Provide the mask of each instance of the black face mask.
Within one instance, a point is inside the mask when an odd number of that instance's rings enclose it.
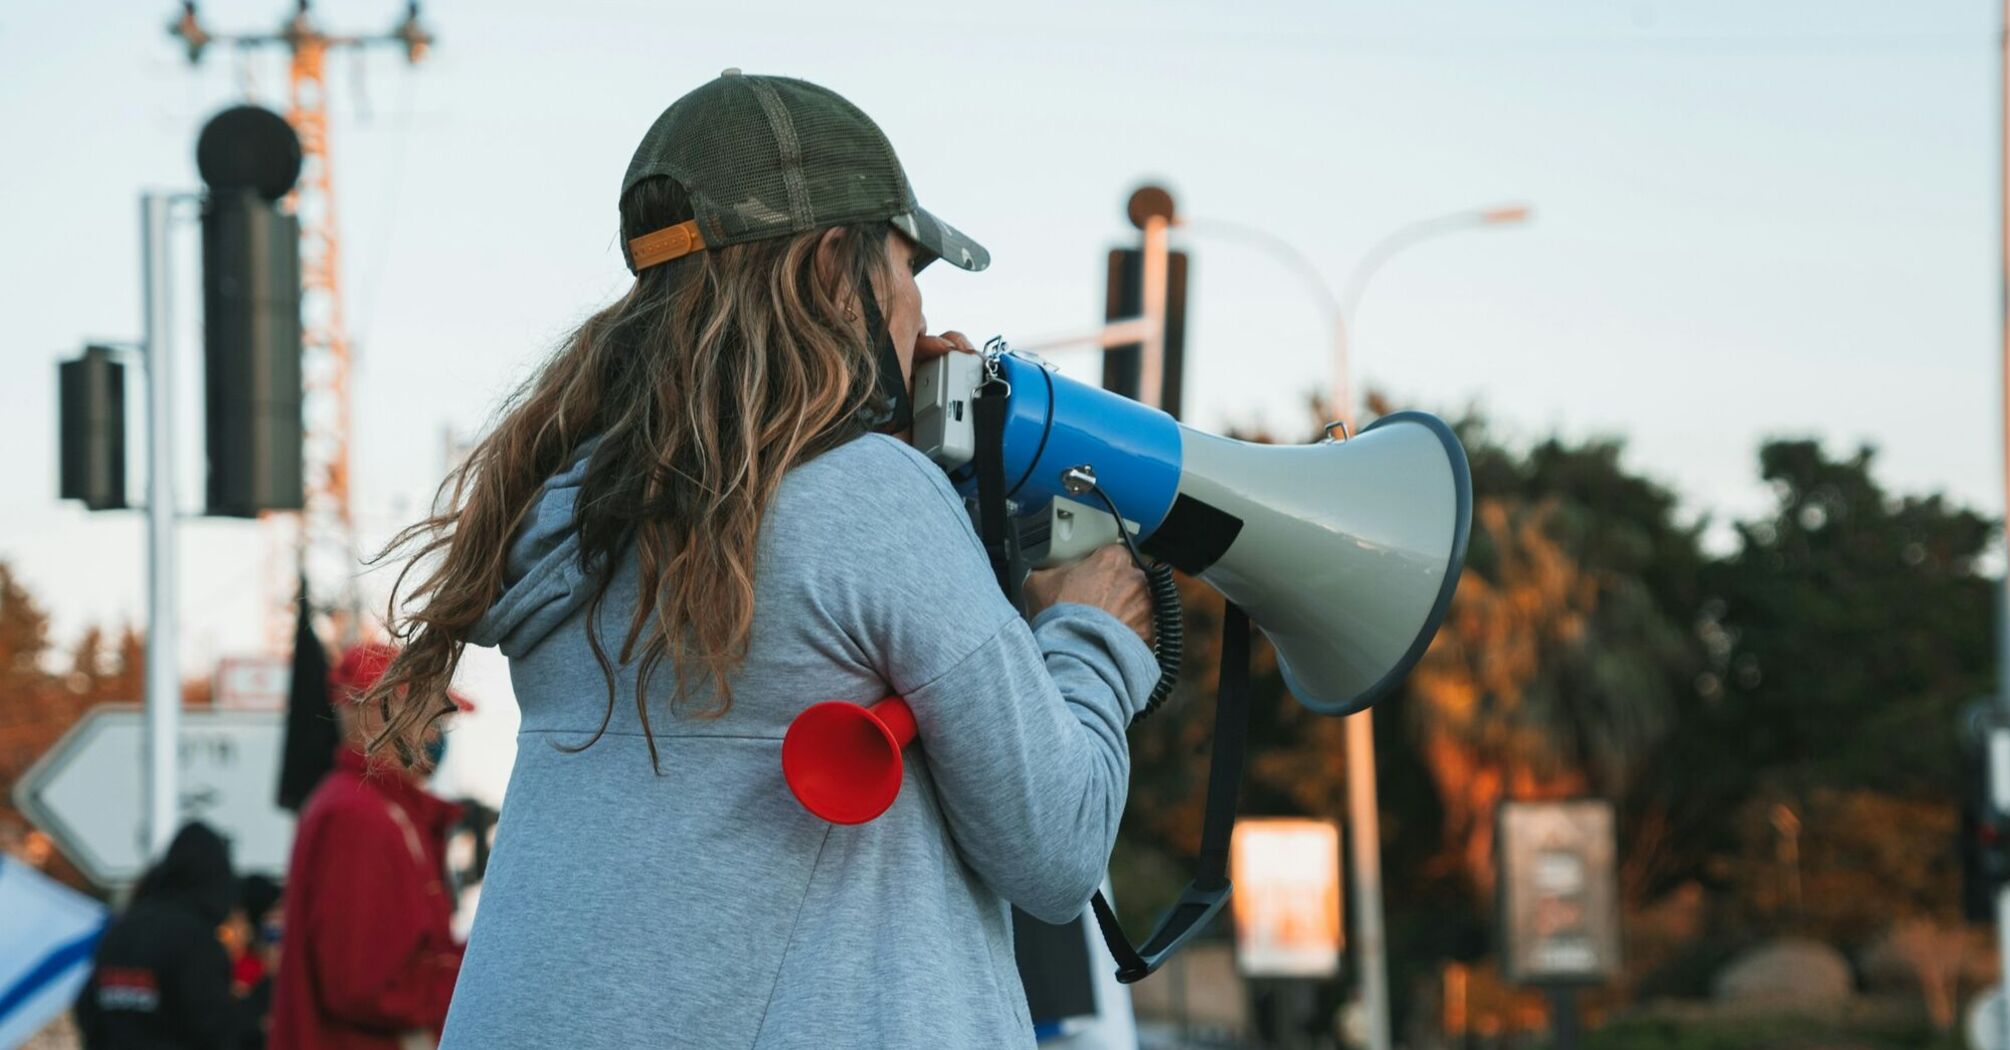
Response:
[[[869,292],[861,297],[867,335],[878,355],[878,384],[883,406],[878,411],[868,410],[864,424],[868,430],[888,434],[898,434],[910,429],[913,421],[913,406],[908,387],[898,356],[874,295]]]

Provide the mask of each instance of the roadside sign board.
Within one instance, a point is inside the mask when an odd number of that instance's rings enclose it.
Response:
[[[1620,966],[1619,919],[1614,811],[1610,804],[1599,799],[1551,802],[1503,802],[1497,810],[1497,848],[1500,916],[1505,945],[1505,969],[1508,979],[1523,983],[1595,983],[1617,975]]]
[[[258,657],[225,658],[219,661],[214,681],[213,697],[216,708],[227,710],[283,711],[287,705],[291,676],[291,662],[286,659]]]
[[[96,706],[29,769],[13,789],[16,804],[93,881],[108,888],[136,881],[150,859],[146,848],[144,715],[136,704]],[[179,820],[203,820],[231,841],[234,867],[241,873],[283,874],[295,819],[275,801],[285,717],[279,713],[184,709],[180,719]]]
[[[1338,825],[1324,820],[1280,819],[1239,819],[1231,838],[1232,903],[1238,968],[1251,977],[1329,977],[1337,973],[1341,948],[1340,853]]]

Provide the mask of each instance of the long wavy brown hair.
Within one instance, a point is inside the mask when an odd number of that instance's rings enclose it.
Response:
[[[400,532],[373,560],[403,559],[385,621],[403,650],[363,702],[377,706],[385,725],[369,748],[391,747],[408,766],[433,722],[453,709],[446,691],[473,627],[504,590],[507,553],[514,536],[541,497],[543,484],[595,437],[575,511],[583,567],[599,581],[585,613],[588,636],[605,679],[608,706],[589,746],[607,730],[616,702],[616,667],[634,667],[636,706],[654,767],[658,760],[647,708],[651,676],[666,659],[674,673],[676,705],[708,678],[715,702],[696,714],[717,717],[732,705],[731,675],[745,655],[754,615],[756,542],[763,514],[787,470],[860,434],[883,405],[877,390],[877,357],[863,326],[858,296],[887,285],[886,225],[840,226],[835,253],[818,254],[822,230],[702,251],[641,272],[625,296],[586,319],[502,406],[497,423],[441,485],[433,514]],[[692,218],[688,197],[676,183],[659,177],[637,184],[620,202],[623,241]],[[598,627],[614,564],[634,545],[641,593],[617,653],[604,651]]]

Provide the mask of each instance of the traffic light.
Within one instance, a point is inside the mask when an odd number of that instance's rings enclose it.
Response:
[[[127,506],[125,484],[124,367],[106,346],[89,346],[80,358],[59,363],[59,498],[81,500],[89,510],[123,509]]]
[[[281,116],[256,107],[241,106],[224,111],[205,125],[197,146],[198,166],[208,187],[202,210],[207,478],[207,512],[213,515],[251,517],[265,510],[299,509],[304,505],[299,221],[275,205],[296,180],[301,164],[300,141]]]
[[[1181,416],[1188,257],[1184,251],[1168,252],[1168,277],[1161,392],[1159,407],[1178,420]],[[1132,249],[1115,249],[1109,252],[1105,320],[1114,321],[1136,318],[1143,312],[1143,252]],[[1103,387],[1134,399],[1139,397],[1142,345],[1134,343],[1108,348],[1103,356]]]
[[[2010,815],[1999,805],[1991,786],[1991,750],[2005,748],[1997,736],[2010,733],[2010,729],[1994,726],[1993,720],[1971,717],[1971,731],[1963,739],[1963,787],[1958,851],[1962,872],[1962,903],[1965,916],[1971,922],[1995,921],[1997,892],[2010,882]]]
[[[304,504],[300,288],[297,220],[247,191],[213,191],[205,200],[202,213],[208,514],[249,517],[270,509],[298,509]]]

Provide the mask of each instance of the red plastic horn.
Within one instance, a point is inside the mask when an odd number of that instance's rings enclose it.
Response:
[[[816,816],[837,824],[856,825],[875,819],[891,805],[899,793],[903,775],[902,750],[916,737],[916,725],[910,707],[899,697],[888,697],[867,707],[842,701],[823,702],[806,709],[793,721],[783,740],[781,759],[786,782],[797,799]]]

